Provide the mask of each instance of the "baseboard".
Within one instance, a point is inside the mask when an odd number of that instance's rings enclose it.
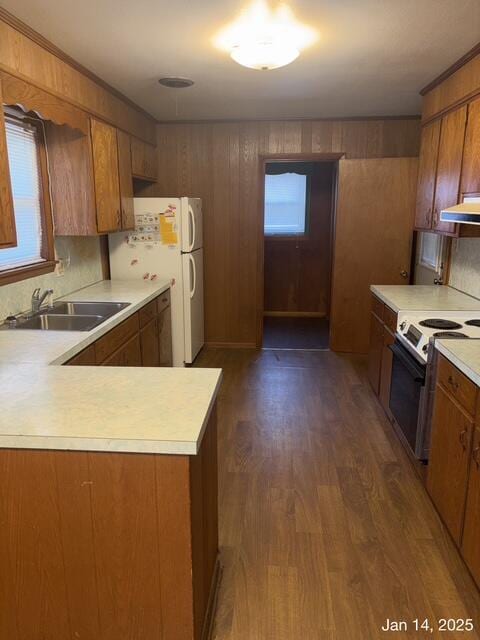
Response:
[[[236,342],[206,342],[204,346],[211,348],[239,349],[256,349],[257,345],[253,342],[244,343]]]
[[[210,640],[212,636],[218,597],[219,588],[223,571],[223,568],[220,562],[220,557],[218,553],[216,561],[209,595],[205,617],[202,631],[201,640]]]
[[[264,311],[264,317],[306,317],[325,318],[327,314],[324,312],[302,311]]]

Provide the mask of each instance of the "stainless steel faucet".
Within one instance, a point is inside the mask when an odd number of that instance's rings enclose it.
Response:
[[[53,289],[47,289],[41,294],[41,288],[36,288],[32,294],[31,303],[31,310],[32,314],[38,313],[44,301],[48,295],[53,294]]]

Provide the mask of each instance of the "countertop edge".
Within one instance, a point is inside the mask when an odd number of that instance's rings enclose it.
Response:
[[[395,312],[398,313],[402,310],[399,308],[379,290],[377,285],[370,285],[370,291],[385,304],[391,309]],[[403,285],[398,285],[401,286]]]

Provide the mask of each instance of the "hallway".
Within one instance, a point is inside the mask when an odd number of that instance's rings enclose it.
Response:
[[[288,352],[209,349],[201,353],[196,366],[224,368],[224,377],[219,400],[219,480],[220,548],[224,570],[219,593],[214,640],[368,640],[387,637],[412,638],[438,637],[437,633],[414,633],[412,619],[429,619],[433,627],[442,618],[473,618],[477,625],[480,618],[480,596],[367,383],[363,357],[344,356],[328,352]],[[387,619],[408,621],[411,630],[394,634],[380,631]],[[477,633],[440,633],[445,638],[479,638]]]

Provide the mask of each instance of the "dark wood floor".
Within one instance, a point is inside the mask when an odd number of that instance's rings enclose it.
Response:
[[[205,350],[198,359],[198,366],[223,367],[225,376],[219,400],[220,542],[224,569],[213,636],[217,640],[371,640],[377,638],[479,638],[478,633],[414,633],[410,620],[429,618],[433,626],[441,618],[473,618],[478,630],[480,623],[480,596],[366,381],[364,359],[327,352],[261,352],[237,350]],[[393,633],[380,631],[387,619],[410,621],[410,632]]]
[[[264,348],[289,349],[305,349],[309,350],[322,349],[327,349],[329,345],[329,323],[327,318],[307,317],[288,317],[264,316],[263,345]]]

